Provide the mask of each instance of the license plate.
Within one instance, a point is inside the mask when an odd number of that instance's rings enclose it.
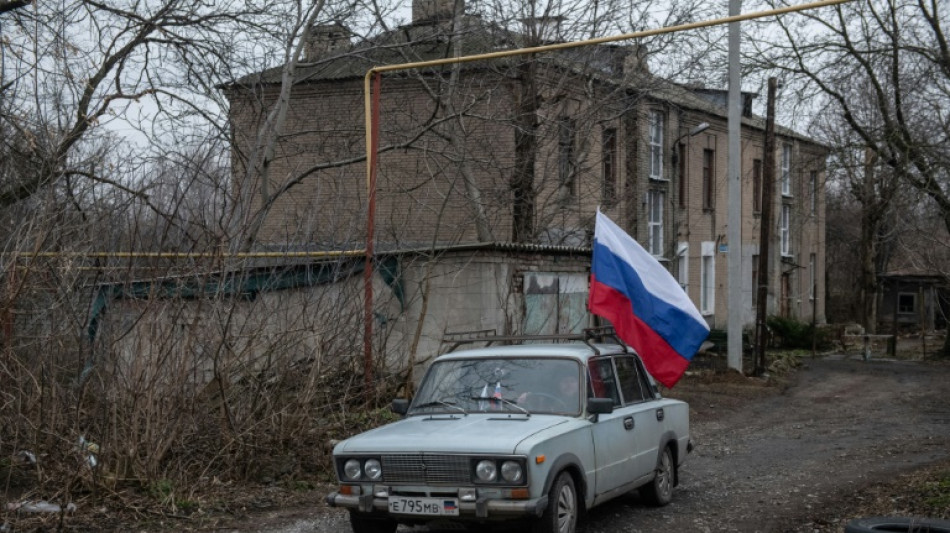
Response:
[[[458,500],[453,498],[437,498],[423,497],[419,498],[403,497],[389,497],[389,512],[396,514],[420,515],[435,516],[459,516],[458,504]]]

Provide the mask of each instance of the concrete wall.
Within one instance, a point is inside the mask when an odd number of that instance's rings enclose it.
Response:
[[[253,376],[279,375],[298,365],[307,372],[337,371],[345,367],[361,373],[363,361],[363,277],[354,276],[332,284],[262,293],[253,299],[221,298],[116,300],[109,303],[96,342],[99,364],[133,390],[144,381],[162,381],[166,387],[198,386],[220,379],[231,384]],[[403,297],[379,275],[374,276],[374,349],[379,373],[400,372],[410,360],[417,362],[421,371],[427,362],[449,347],[442,341],[447,333],[487,329],[499,334],[523,334],[525,309],[524,277],[533,273],[567,274],[585,279],[589,273],[589,256],[474,251],[448,253],[434,259],[412,254],[401,255],[398,282]],[[557,321],[558,309],[550,309]]]

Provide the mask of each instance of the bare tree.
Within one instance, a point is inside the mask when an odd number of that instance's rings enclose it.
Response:
[[[923,193],[935,203],[944,220],[944,226],[950,231],[950,188],[947,144],[950,127],[945,119],[949,101],[946,87],[950,72],[950,56],[944,27],[948,20],[948,6],[935,0],[883,0],[847,4],[795,17],[781,17],[774,25],[763,25],[752,41],[748,60],[759,67],[783,73],[788,84],[801,100],[820,103],[815,109],[851,129],[847,141],[851,150],[867,150],[867,159],[890,168],[885,174]],[[896,190],[893,186],[878,187],[873,178],[865,182],[868,191],[860,194],[870,202],[869,192],[874,189],[874,201],[887,203]],[[876,239],[873,219],[886,211],[883,206],[868,203],[866,240]],[[864,290],[870,290],[872,282],[867,279]]]

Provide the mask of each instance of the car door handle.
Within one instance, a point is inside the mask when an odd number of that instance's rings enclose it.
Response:
[[[634,428],[635,422],[634,424],[634,419],[631,417],[627,417],[623,419],[624,427],[627,430],[631,430]]]
[[[663,421],[665,417],[665,415],[664,410],[661,408],[656,410],[656,419],[659,421]]]

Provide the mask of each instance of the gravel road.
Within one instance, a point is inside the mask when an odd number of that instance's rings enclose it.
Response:
[[[781,390],[738,376],[724,382],[705,382],[702,377],[688,377],[667,395],[690,401],[693,439],[698,445],[681,472],[681,482],[670,505],[659,509],[647,507],[634,494],[594,508],[579,529],[581,533],[653,532],[766,532],[813,533],[816,521],[845,518],[835,514],[858,488],[950,457],[950,364],[944,363],[877,360],[868,362],[835,356],[809,360],[787,389]],[[349,531],[346,513],[328,508],[321,503],[306,509],[284,509],[252,519],[237,531],[342,533]],[[399,532],[422,532],[430,529],[400,527]]]

